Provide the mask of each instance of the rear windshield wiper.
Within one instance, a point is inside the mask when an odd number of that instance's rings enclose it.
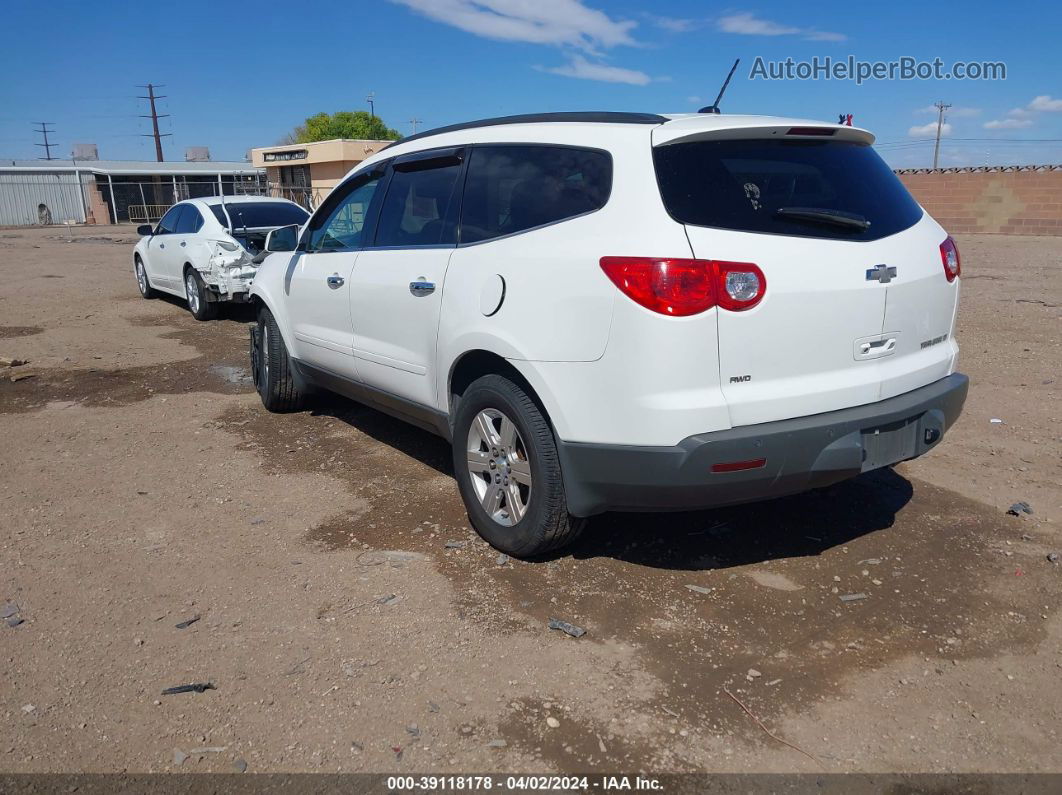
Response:
[[[870,222],[860,215],[836,210],[804,207],[783,207],[776,210],[775,215],[796,220],[862,230],[869,228]]]

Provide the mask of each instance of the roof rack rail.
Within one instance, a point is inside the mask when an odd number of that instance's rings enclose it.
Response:
[[[661,124],[667,122],[668,118],[657,114],[628,112],[590,111],[586,112],[577,111],[573,112],[554,112],[505,116],[484,119],[445,126],[410,135],[396,141],[391,145],[408,142],[430,136],[468,129],[513,124],[559,122],[592,123],[649,124]]]

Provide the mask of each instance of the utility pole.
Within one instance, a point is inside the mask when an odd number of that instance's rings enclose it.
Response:
[[[417,131],[417,125],[423,123],[423,121],[419,119],[414,117],[409,120],[412,130],[412,134],[415,135]]]
[[[151,118],[153,126],[153,134],[144,134],[143,137],[153,137],[155,144],[157,161],[162,163],[164,159],[163,155],[161,137],[165,137],[172,134],[160,134],[158,119],[167,117],[170,114],[165,114],[159,115],[156,110],[155,100],[163,98],[166,95],[154,95],[154,89],[160,87],[149,83],[145,86],[137,86],[148,89],[148,96],[139,96],[138,98],[149,100],[151,115],[141,115],[142,118]]]
[[[373,119],[375,119],[374,108],[375,91],[370,91],[366,98],[366,100],[370,106],[370,114]]]
[[[947,104],[942,101],[939,101],[933,105],[938,109],[938,122],[937,127],[933,161],[933,169],[938,169],[940,143],[944,121],[944,114],[945,110],[951,107],[951,104]]]
[[[55,144],[49,142],[48,135],[50,133],[55,133],[54,129],[49,130],[47,125],[54,124],[49,122],[38,122],[40,129],[36,129],[35,132],[43,135],[43,143],[34,144],[45,149],[45,156],[38,159],[50,160],[55,159],[50,155],[50,150]]]

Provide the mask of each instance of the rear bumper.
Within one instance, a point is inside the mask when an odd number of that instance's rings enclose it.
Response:
[[[916,390],[871,404],[816,415],[690,436],[671,448],[558,442],[569,511],[579,517],[607,511],[684,510],[713,507],[777,497],[825,486],[873,469],[920,456],[939,443],[961,412],[968,390],[968,377],[956,373]],[[765,459],[763,466],[740,471],[712,472],[714,464]]]

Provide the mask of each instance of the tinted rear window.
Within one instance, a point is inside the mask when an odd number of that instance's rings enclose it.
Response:
[[[216,204],[212,205],[208,205],[216,219],[223,227],[228,228],[229,221],[226,217],[223,209],[220,204]]]
[[[198,232],[203,224],[203,219],[197,208],[192,205],[183,205],[181,214],[178,219],[175,231],[178,234],[192,234]]]
[[[458,195],[457,180],[461,172],[461,162],[453,157],[454,162],[446,166],[410,171],[394,169],[380,213],[375,240],[375,246],[455,245],[457,231],[454,195]]]
[[[667,210],[678,221],[693,225],[762,233],[855,240],[876,240],[910,227],[922,217],[922,210],[878,154],[868,145],[840,141],[726,140],[674,144],[655,147],[654,153],[658,182]],[[864,218],[870,225],[865,229],[784,217],[803,210],[823,211]]]
[[[568,147],[536,145],[492,145],[474,147],[469,163],[462,208],[461,243],[482,241],[552,223],[599,209],[606,203],[611,189],[612,163],[609,155],[601,151]]]
[[[309,215],[306,211],[296,205],[282,202],[234,202],[225,206],[235,229],[263,227],[275,227],[304,224]]]

